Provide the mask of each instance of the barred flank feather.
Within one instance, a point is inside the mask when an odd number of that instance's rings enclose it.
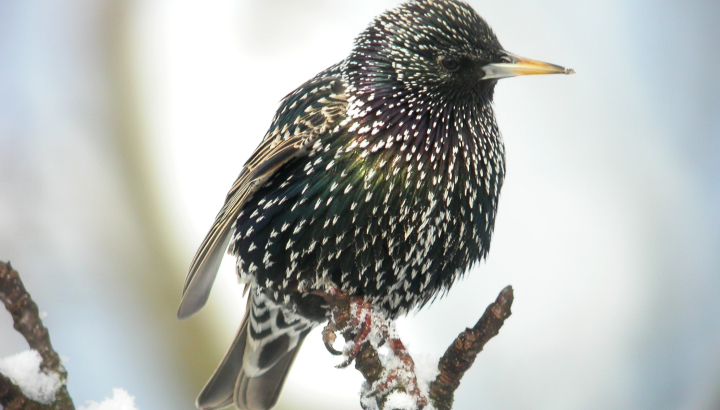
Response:
[[[275,303],[261,292],[252,291],[245,316],[234,341],[214,374],[197,399],[197,406],[201,409],[219,409],[229,406],[234,402],[237,407],[244,410],[270,410],[276,403],[290,367],[304,339],[312,328],[320,324],[306,319],[282,306]]]

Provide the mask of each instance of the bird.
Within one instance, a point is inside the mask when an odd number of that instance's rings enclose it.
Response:
[[[194,257],[185,282],[178,317],[185,320],[206,304],[224,251],[236,257],[236,272],[248,295],[246,314],[232,345],[196,401],[197,408],[208,410],[234,405],[242,410],[269,410],[275,405],[294,359],[308,332],[328,321],[328,305],[320,294],[330,288],[361,297],[390,320],[422,307],[447,292],[456,280],[488,254],[505,173],[505,149],[493,110],[494,87],[499,79],[522,75],[572,73],[571,69],[520,57],[505,50],[486,21],[469,4],[456,0],[416,0],[403,3],[377,16],[355,40],[349,56],[313,77],[282,99],[267,133],[241,170],[211,228]]]

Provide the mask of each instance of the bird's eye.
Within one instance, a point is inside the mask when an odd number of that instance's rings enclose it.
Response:
[[[501,61],[504,63],[512,63],[513,61],[513,59],[508,55],[505,55],[501,56]]]
[[[449,72],[453,72],[457,71],[460,67],[460,62],[456,59],[449,57],[446,56],[442,58],[440,62],[443,68]]]

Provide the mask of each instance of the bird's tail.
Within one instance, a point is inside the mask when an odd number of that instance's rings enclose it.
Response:
[[[298,315],[281,304],[276,303],[263,293],[251,291],[245,316],[235,339],[215,372],[198,397],[196,404],[199,409],[208,410],[221,409],[234,403],[237,408],[244,410],[270,410],[276,403],[290,368],[305,337],[316,324]]]

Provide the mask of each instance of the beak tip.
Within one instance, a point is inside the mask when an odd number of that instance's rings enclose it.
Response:
[[[564,74],[568,75],[575,74],[575,70],[571,68],[565,68],[565,70]]]

